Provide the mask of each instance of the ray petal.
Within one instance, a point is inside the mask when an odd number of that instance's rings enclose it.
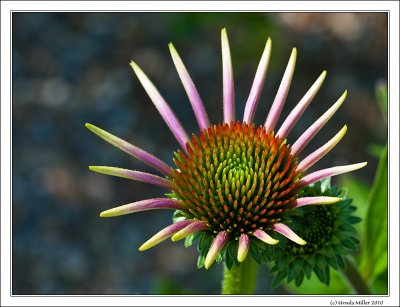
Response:
[[[318,196],[315,197],[304,197],[296,199],[293,203],[294,208],[295,207],[299,207],[309,205],[326,205],[336,203],[342,200],[342,198],[338,197]]]
[[[267,233],[262,230],[257,230],[253,232],[253,236],[254,236],[264,242],[271,245],[274,245],[279,243],[279,240],[277,240],[268,235]]]
[[[264,125],[266,128],[267,132],[274,130],[276,124],[278,120],[289,90],[292,78],[294,73],[297,55],[297,49],[293,48],[291,55],[284,74],[280,85],[276,95],[273,103],[267,117],[266,121]]]
[[[299,189],[305,186],[310,184],[328,177],[330,177],[360,169],[367,165],[367,161],[362,163],[352,164],[353,165],[338,166],[324,169],[316,171],[307,175],[300,180],[297,185],[296,189]]]
[[[203,230],[208,229],[208,227],[204,221],[201,221],[193,220],[190,224],[181,230],[175,233],[171,238],[172,241],[177,241],[185,238],[189,235],[196,232]]]
[[[303,172],[305,171],[313,165],[323,157],[332,149],[336,146],[338,142],[342,139],[345,134],[347,130],[347,126],[345,125],[332,139],[318,149],[316,150],[305,158],[298,164],[297,169],[298,172]]]
[[[139,201],[120,206],[104,211],[100,213],[100,217],[113,217],[118,216],[144,211],[160,209],[186,210],[187,210],[186,206],[182,204],[179,200],[167,198],[155,198],[151,199]]]
[[[227,232],[221,230],[215,238],[206,256],[205,262],[204,265],[207,270],[213,263],[217,257],[218,254],[222,249],[225,245],[229,239],[229,236]]]
[[[235,107],[234,86],[233,71],[232,67],[231,56],[228,38],[226,28],[223,28],[221,32],[222,61],[223,71],[223,104],[224,118],[224,122],[229,124],[233,121],[235,121]]]
[[[147,76],[135,62],[131,61],[130,64],[142,85],[162,117],[181,146],[186,152],[186,145],[189,139],[184,129],[174,113],[167,103]]]
[[[268,67],[271,51],[272,42],[270,38],[268,38],[265,48],[258,66],[256,73],[245,108],[243,122],[250,123],[252,122],[258,103],[263,87]]]
[[[210,125],[208,117],[201,99],[195,86],[184,64],[175,48],[171,42],[169,48],[173,61],[178,73],[189,99],[196,117],[200,130],[207,129]]]
[[[240,238],[239,236],[239,241],[237,258],[239,262],[243,262],[245,260],[249,250],[250,246],[250,239],[248,235],[246,234],[241,234]]]
[[[292,241],[300,245],[304,245],[307,243],[295,233],[286,225],[281,223],[276,223],[278,224],[274,224],[272,227],[275,231],[283,235]]]
[[[120,168],[115,167],[101,166],[89,166],[90,170],[95,172],[113,176],[130,179],[144,182],[162,187],[170,189],[174,186],[171,181],[165,178],[155,175],[143,172]]]
[[[191,220],[184,220],[175,223],[165,228],[156,234],[147,241],[141,246],[140,246],[139,250],[142,251],[146,250],[158,244],[172,236],[173,234],[177,232],[191,223]]]
[[[322,73],[307,92],[296,106],[290,113],[283,123],[278,131],[277,136],[282,138],[286,138],[289,133],[309,104],[313,99],[319,90],[326,76],[326,71],[323,71]]]
[[[92,132],[107,142],[123,151],[132,156],[144,162],[163,174],[169,176],[173,173],[171,167],[161,160],[147,152],[129,143],[124,140],[117,137],[100,128],[86,122],[85,126]]]
[[[331,108],[330,108],[315,122],[304,132],[292,146],[291,153],[292,151],[292,155],[298,155],[311,140],[335,113],[344,101],[347,95],[347,90],[343,94]]]

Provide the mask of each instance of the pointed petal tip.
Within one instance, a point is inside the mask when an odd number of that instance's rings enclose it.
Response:
[[[90,123],[85,123],[85,127],[91,131],[92,132],[96,134],[97,131],[99,131],[103,130],[94,125]]]
[[[297,243],[300,245],[306,245],[307,243],[305,240],[301,239],[296,242]]]
[[[177,55],[177,53],[176,49],[171,41],[168,45],[170,52],[173,56]]]
[[[130,65],[132,68],[137,67],[139,66],[135,63],[137,62],[134,62],[132,59],[130,62]]]
[[[358,163],[359,167],[356,169],[362,168],[366,166],[367,166],[368,162],[361,162],[363,163]]]
[[[273,239],[272,238],[271,243],[268,244],[272,245],[275,245],[279,243],[279,240]]]
[[[147,247],[146,249],[145,243],[139,247],[138,250],[142,252],[148,249]]]
[[[103,211],[98,215],[103,218],[109,217],[112,217],[113,216],[109,211],[111,210],[106,210],[104,211]]]

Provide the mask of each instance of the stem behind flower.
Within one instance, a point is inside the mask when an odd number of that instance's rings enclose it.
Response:
[[[259,266],[251,257],[247,257],[245,261],[238,267],[234,264],[230,270],[229,270],[225,264],[224,269],[222,287],[222,294],[232,295],[233,294],[253,294],[255,288],[256,282],[256,278]]]

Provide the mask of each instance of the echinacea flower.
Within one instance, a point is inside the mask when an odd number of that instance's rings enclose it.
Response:
[[[330,266],[334,269],[345,269],[345,263],[344,256],[356,250],[360,242],[357,238],[357,231],[352,225],[361,221],[359,217],[352,215],[357,207],[351,205],[352,199],[344,199],[332,205],[306,206],[298,209],[290,217],[292,228],[308,241],[306,246],[299,246],[287,240],[283,237],[277,246],[268,249],[269,259],[274,265],[271,270],[275,275],[272,285],[276,286],[286,278],[287,282],[295,281],[296,286],[300,286],[305,276],[308,280],[314,272],[320,281],[328,285],[330,280]],[[303,195],[312,196],[322,195],[325,196],[342,197],[344,194],[344,190],[336,186],[331,187],[329,178],[322,181],[318,181],[303,189]]]
[[[200,264],[207,268],[227,250],[226,255],[232,255],[232,245],[236,250],[235,261],[239,263],[244,261],[252,247],[262,244],[274,245],[278,243],[275,233],[279,233],[299,246],[308,243],[288,226],[289,216],[297,207],[332,204],[341,201],[340,197],[319,195],[302,197],[301,193],[304,187],[320,180],[364,167],[366,163],[338,166],[307,173],[308,169],[329,152],[342,139],[347,129],[346,125],[324,145],[304,158],[300,158],[303,149],[340,107],[346,96],[346,92],[292,144],[288,143],[287,136],[318,91],[326,75],[325,70],[319,77],[277,130],[276,125],[288,93],[295,67],[297,49],[293,49],[286,69],[276,95],[264,124],[257,127],[252,121],[259,100],[267,70],[271,52],[271,39],[267,40],[250,92],[241,121],[236,120],[233,73],[227,32],[224,28],[221,33],[223,77],[223,122],[215,124],[210,123],[201,99],[187,70],[173,45],[169,44],[171,55],[198,122],[200,133],[189,137],[175,114],[150,80],[135,62],[131,62],[131,66],[153,103],[181,146],[176,152],[173,167],[147,152],[91,124],[86,124],[87,128],[108,142],[154,168],[161,176],[138,171],[106,166],[90,166],[91,171],[150,183],[172,191],[164,197],[138,201],[104,211],[99,216],[108,217],[155,209],[176,209],[173,223],[160,231],[138,249],[144,251],[169,238],[175,241],[197,234],[203,235],[198,249],[202,251]]]

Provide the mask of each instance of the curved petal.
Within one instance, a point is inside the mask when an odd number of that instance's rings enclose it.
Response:
[[[332,139],[318,149],[316,150],[305,158],[298,164],[297,169],[298,172],[303,172],[305,171],[317,162],[323,157],[332,149],[336,146],[338,142],[342,139],[345,134],[347,130],[347,126],[345,125]]]
[[[95,172],[108,175],[140,181],[155,185],[169,189],[172,189],[173,183],[169,180],[165,178],[159,177],[159,176],[143,172],[126,169],[114,167],[102,166],[89,166],[90,170]]]
[[[106,210],[100,213],[100,217],[113,217],[118,216],[144,211],[159,209],[187,210],[187,207],[178,200],[167,198],[155,198],[151,199],[139,201],[120,206]]]
[[[246,234],[241,234],[240,238],[239,236],[239,241],[237,258],[239,262],[243,262],[246,258],[250,247],[250,239],[248,235]]]
[[[362,168],[367,165],[367,161],[362,163],[353,164],[351,165],[339,166],[323,169],[309,174],[304,177],[299,181],[297,187],[296,185],[296,189],[299,189],[305,186],[325,178],[334,176],[348,172],[349,172]]]
[[[295,233],[286,225],[281,223],[276,223],[278,224],[274,224],[272,227],[276,232],[280,233],[292,241],[300,245],[304,245],[307,243]]]
[[[318,196],[315,197],[304,197],[296,199],[293,203],[294,208],[295,207],[299,207],[309,205],[326,205],[336,203],[342,200],[342,198],[338,197]]]
[[[289,90],[292,78],[294,73],[296,61],[297,53],[297,49],[293,48],[291,55],[284,74],[280,85],[276,95],[273,103],[267,117],[266,121],[264,125],[266,128],[267,132],[274,130],[276,124],[278,120]]]
[[[264,242],[271,245],[274,245],[279,243],[279,240],[277,240],[268,235],[267,233],[262,230],[257,230],[253,232],[253,236],[254,236]]]
[[[107,142],[123,151],[132,156],[140,160],[149,165],[163,174],[169,177],[172,173],[172,168],[164,162],[156,157],[145,151],[117,137],[106,131],[91,124],[87,123],[86,122],[85,127],[87,128],[92,132]]]
[[[268,38],[265,48],[258,66],[256,73],[250,93],[246,104],[244,113],[243,122],[250,123],[252,122],[257,105],[262,91],[267,71],[270,57],[271,51],[272,42],[270,38]]]
[[[347,95],[347,91],[345,91],[335,104],[330,108],[299,137],[297,141],[293,144],[291,149],[292,155],[298,155],[311,140],[335,113],[344,101]]]
[[[207,254],[204,265],[207,270],[211,265],[212,265],[216,258],[218,254],[222,249],[228,241],[229,237],[228,233],[224,231],[222,231],[218,233],[218,234],[215,238]]]
[[[326,76],[326,71],[323,71],[322,73],[307,92],[296,106],[290,113],[283,123],[281,127],[277,133],[277,137],[286,138],[289,133],[309,104],[315,96],[319,90]]]
[[[130,64],[142,85],[160,114],[183,149],[187,152],[186,145],[190,140],[181,124],[167,103],[147,76],[135,62],[131,61]]]
[[[196,232],[203,230],[208,229],[208,228],[207,224],[203,221],[201,221],[193,220],[190,224],[181,230],[175,233],[171,238],[172,241],[177,241],[185,238],[189,235]]]
[[[178,73],[189,99],[196,117],[200,130],[204,130],[210,126],[210,123],[208,117],[201,99],[193,82],[187,70],[178,53],[172,43],[170,43],[169,48],[173,61]]]
[[[224,118],[224,122],[229,124],[233,121],[235,121],[235,107],[234,86],[233,71],[232,67],[231,56],[228,38],[226,28],[223,28],[221,32],[222,61],[223,69],[223,104]]]
[[[184,220],[175,223],[167,227],[160,231],[143,244],[138,250],[142,251],[146,250],[158,244],[172,236],[173,234],[177,232],[191,223],[191,220]]]

